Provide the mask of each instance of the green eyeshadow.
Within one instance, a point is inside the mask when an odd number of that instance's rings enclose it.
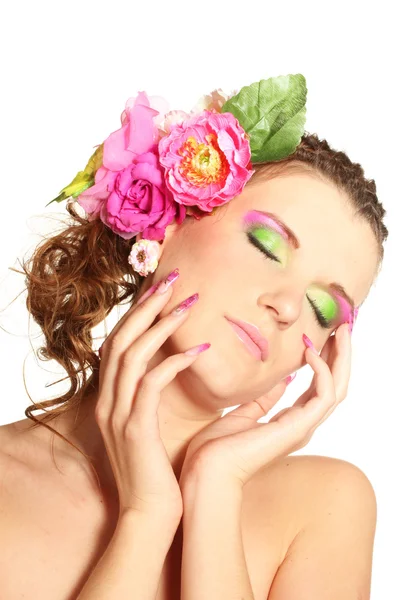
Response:
[[[285,245],[280,234],[272,229],[267,229],[264,227],[255,227],[250,230],[252,235],[259,241],[271,252],[279,257],[283,255],[285,257]]]
[[[247,222],[245,218],[245,223],[250,226],[248,231],[255,240],[270,253],[274,255],[279,261],[282,264],[287,262],[288,254],[288,248],[287,243],[279,232],[262,224]],[[327,326],[332,326],[337,320],[341,313],[341,306],[337,299],[330,293],[316,285],[312,285],[308,290],[307,296],[314,306],[316,310],[320,313]]]
[[[329,293],[314,286],[312,286],[312,294],[310,293],[308,294],[310,298],[315,304],[323,316],[327,321],[334,321],[338,317],[340,310],[337,302]]]

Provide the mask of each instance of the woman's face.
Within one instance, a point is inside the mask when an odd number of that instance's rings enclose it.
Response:
[[[166,315],[179,302],[195,292],[199,292],[199,301],[190,310],[190,316],[162,347],[167,355],[183,351],[192,346],[206,342],[212,346],[187,369],[180,374],[183,384],[194,393],[209,399],[213,407],[226,407],[249,401],[268,390],[284,377],[305,364],[302,334],[306,333],[319,351],[336,327],[348,319],[350,305],[344,294],[330,285],[333,281],[341,285],[357,307],[364,300],[374,279],[378,257],[378,249],[374,235],[367,221],[355,219],[342,194],[335,187],[308,174],[298,173],[255,182],[244,188],[243,192],[211,215],[199,219],[187,218],[182,225],[168,226],[154,282],[178,267],[181,275],[174,285],[173,295],[160,316]],[[226,317],[254,324],[268,341],[268,357],[263,361],[252,355],[236,334]],[[291,229],[298,241],[298,246],[273,222],[274,216]],[[150,276],[146,282],[146,290],[152,283]],[[263,249],[274,257],[264,255]]]

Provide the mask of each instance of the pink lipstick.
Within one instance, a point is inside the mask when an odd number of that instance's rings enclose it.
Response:
[[[265,361],[268,356],[268,341],[261,334],[258,328],[253,324],[226,316],[225,317],[234,330],[237,335],[252,355],[259,360]]]

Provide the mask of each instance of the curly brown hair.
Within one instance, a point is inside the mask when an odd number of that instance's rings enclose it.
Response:
[[[144,278],[133,270],[127,259],[134,239],[126,240],[114,233],[99,220],[90,221],[79,215],[73,201],[69,199],[66,208],[72,219],[68,226],[38,244],[30,259],[22,265],[26,277],[27,309],[44,334],[46,344],[38,349],[39,358],[45,360],[55,359],[67,372],[65,379],[70,379],[70,388],[66,393],[51,400],[30,404],[24,414],[33,421],[29,428],[41,424],[73,446],[87,458],[94,469],[90,457],[47,423],[59,415],[75,408],[89,393],[96,392],[98,384],[99,360],[98,353],[92,347],[92,328],[103,321],[115,306],[127,299],[133,304]],[[264,178],[268,179],[294,171],[306,171],[336,185],[340,190],[345,192],[355,213],[368,221],[375,235],[379,252],[379,267],[383,258],[383,242],[387,239],[388,231],[382,220],[386,212],[377,198],[375,180],[365,178],[363,169],[360,164],[352,162],[344,152],[332,149],[326,141],[306,132],[303,136],[294,153],[279,161],[254,164],[255,173],[246,185],[250,185]],[[39,421],[33,414],[33,410],[44,410],[43,419]],[[51,411],[45,409],[55,405],[55,409]]]

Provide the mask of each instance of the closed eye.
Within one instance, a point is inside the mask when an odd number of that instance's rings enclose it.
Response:
[[[281,264],[281,261],[272,253],[255,237],[250,233],[252,232],[247,232],[247,236],[249,240],[254,246],[261,251],[263,255]]]
[[[316,317],[317,322],[321,325],[321,327],[328,329],[332,327],[331,323],[324,317],[317,307],[312,299],[307,296],[308,299],[310,303],[313,307],[314,309],[314,313]]]
[[[255,246],[265,257],[281,264],[281,261],[271,252],[255,237],[250,233],[252,232],[247,232],[247,236],[251,244]],[[323,328],[328,329],[332,327],[332,325],[322,314],[312,299],[310,299],[307,294],[307,298],[314,310],[313,311],[314,316],[319,325]]]

